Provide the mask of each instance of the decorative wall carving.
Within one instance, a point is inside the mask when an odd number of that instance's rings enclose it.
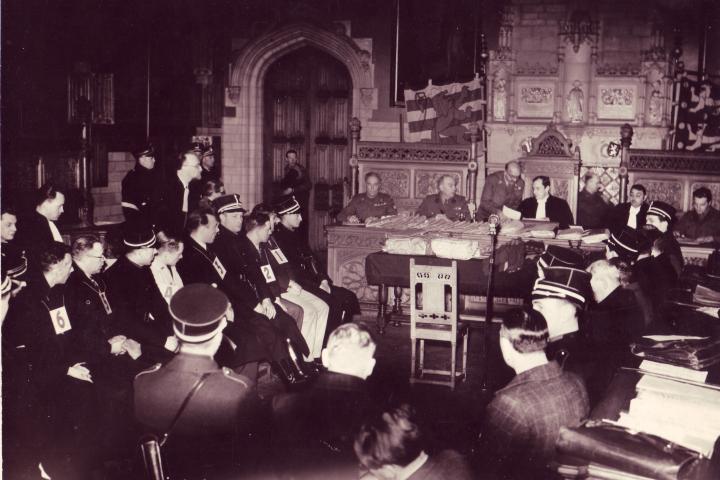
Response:
[[[518,118],[543,119],[552,119],[554,112],[555,81],[518,80],[516,91],[517,104],[516,109]]]
[[[634,171],[671,171],[679,173],[691,173],[720,174],[720,163],[717,155],[709,154],[695,154],[672,151],[634,150],[630,154],[628,165],[629,170]]]
[[[652,201],[655,200],[662,201],[670,204],[678,210],[683,210],[683,186],[680,181],[647,179],[647,178],[638,177],[634,179],[634,183],[639,183],[645,186],[647,190],[648,200]]]
[[[635,119],[637,104],[637,84],[599,84],[597,98],[597,118],[600,120],[631,120]]]
[[[370,159],[377,160],[381,159],[394,160],[403,160],[429,162],[435,163],[440,162],[469,162],[469,148],[465,147],[452,148],[447,146],[438,148],[431,148],[430,146],[416,147],[411,147],[406,144],[398,144],[377,142],[377,145],[360,144],[358,156],[361,159]]]
[[[417,199],[423,199],[426,195],[437,193],[437,180],[444,175],[449,175],[454,178],[458,187],[458,194],[465,194],[460,187],[462,184],[462,179],[459,173],[454,172],[417,170],[415,174],[415,184],[414,197]]]
[[[376,303],[378,296],[378,286],[368,286],[365,275],[365,258],[367,254],[363,254],[352,260],[342,263],[339,267],[338,272],[338,276],[341,280],[341,286],[354,292],[357,296],[360,302],[371,303]]]
[[[328,244],[337,247],[355,247],[372,249],[373,248],[381,249],[384,242],[384,237],[380,236],[365,235],[353,234],[355,235],[347,234],[339,235],[332,233],[328,233]]]
[[[382,180],[381,191],[388,193],[396,199],[401,198],[410,198],[410,182],[411,172],[407,169],[397,170],[399,169],[375,169],[374,171],[379,174]]]

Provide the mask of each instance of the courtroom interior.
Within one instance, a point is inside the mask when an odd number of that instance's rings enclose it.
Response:
[[[1,236],[2,477],[12,480],[348,479],[381,480],[556,479],[720,479],[720,1],[705,0],[10,0],[1,4]]]

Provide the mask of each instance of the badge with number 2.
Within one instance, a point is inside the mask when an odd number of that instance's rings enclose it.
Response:
[[[263,265],[262,267],[261,265],[261,270],[265,279],[267,283],[271,283],[275,281],[276,279],[274,275],[274,273],[270,265]]]
[[[287,259],[279,248],[275,249],[270,249],[271,253],[277,262],[279,264],[283,264],[287,263]]]
[[[224,266],[219,259],[217,256],[213,262],[213,266],[221,278],[222,279],[224,279],[226,274],[226,270]]]
[[[50,314],[54,329],[56,334],[62,334],[68,331],[72,328],[67,312],[64,306],[62,306],[49,312]]]

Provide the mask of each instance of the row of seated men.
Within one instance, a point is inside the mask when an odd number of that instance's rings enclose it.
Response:
[[[440,177],[437,183],[438,193],[428,195],[417,209],[416,214],[431,217],[441,216],[453,220],[485,220],[492,215],[502,215],[504,207],[518,210],[522,218],[557,221],[562,229],[577,223],[589,229],[605,228],[616,231],[625,225],[640,229],[645,223],[648,206],[646,188],[640,184],[632,185],[628,202],[613,206],[603,195],[603,188],[598,176],[591,172],[584,177],[584,189],[578,194],[577,222],[573,217],[571,209],[565,200],[550,194],[550,177],[540,176],[533,179],[532,186],[533,197],[522,199],[525,185],[519,164],[513,161],[507,163],[504,171],[494,172],[487,177],[479,205],[476,212],[471,213],[466,199],[456,193],[456,183],[453,176],[447,175]],[[712,206],[712,193],[707,187],[701,187],[693,192],[693,209],[682,216],[674,229],[676,237],[685,237],[703,243],[709,243],[720,237],[720,212]],[[357,195],[337,216],[340,222],[358,223],[397,213],[392,197],[381,191],[381,178],[377,173],[371,172],[365,176],[365,192]]]
[[[662,239],[672,239],[668,212],[656,205],[648,211],[648,217],[658,217],[657,227],[640,230],[626,228],[609,239],[605,259],[592,260],[573,250],[550,246],[536,261],[528,306],[505,315],[499,337],[500,352],[516,377],[496,393],[485,412],[470,470],[466,459],[452,451],[430,452],[411,406],[387,406],[368,390],[367,380],[375,368],[375,342],[364,328],[351,322],[335,328],[320,356],[325,369],[307,391],[274,397],[270,423],[261,423],[251,377],[221,366],[223,337],[240,343],[235,351],[250,348],[231,330],[246,319],[226,291],[203,282],[185,285],[165,300],[171,328],[153,344],[142,339],[142,329],[131,328],[111,317],[126,308],[111,279],[122,258],[101,276],[103,245],[91,236],[77,239],[71,248],[54,241],[37,260],[42,279],[32,280],[12,301],[4,328],[4,375],[6,427],[6,469],[36,469],[39,461],[53,478],[82,478],[101,458],[131,451],[137,437],[132,413],[145,430],[171,439],[163,451],[168,469],[205,475],[218,457],[233,458],[228,446],[236,447],[235,457],[251,463],[258,443],[273,450],[273,463],[259,466],[266,478],[280,478],[289,471],[296,478],[358,478],[358,460],[365,478],[393,479],[496,478],[549,478],[548,464],[554,460],[554,447],[560,427],[579,425],[602,395],[614,371],[629,360],[629,343],[652,327],[643,312],[642,294],[670,287],[676,276],[672,249],[667,249]],[[137,266],[144,254],[150,266],[166,253],[161,245],[157,258],[152,250],[152,232],[127,231],[128,258]],[[21,318],[22,346],[12,342],[18,330],[6,328]],[[247,432],[277,432],[264,443]],[[13,287],[3,281],[3,301],[7,303]],[[24,369],[23,354],[32,368]],[[386,389],[380,395],[393,397]],[[658,298],[648,304],[661,305]]]

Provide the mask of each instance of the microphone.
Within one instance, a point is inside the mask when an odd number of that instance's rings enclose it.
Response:
[[[495,214],[491,214],[488,219],[489,231],[490,235],[496,235],[498,232],[498,227],[500,224],[500,219],[499,215]]]

